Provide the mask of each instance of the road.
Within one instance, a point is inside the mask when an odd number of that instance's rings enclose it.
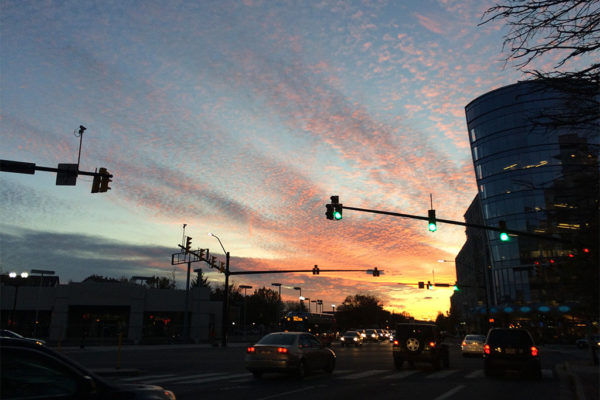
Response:
[[[243,367],[245,347],[233,344],[226,348],[199,346],[138,346],[124,347],[121,353],[120,371],[124,373],[133,369],[140,372],[135,376],[116,376],[109,379],[124,382],[138,382],[160,385],[173,391],[179,400],[200,399],[270,399],[305,400],[308,396],[312,399],[387,399],[410,398],[443,400],[448,399],[474,400],[483,398],[487,400],[502,399],[529,400],[533,398],[556,399],[565,399],[564,386],[553,372],[554,366],[569,360],[585,357],[585,353],[573,347],[542,347],[541,352],[543,377],[541,381],[527,380],[515,375],[487,379],[483,373],[483,361],[479,358],[463,358],[457,344],[451,347],[450,368],[437,371],[425,364],[399,371],[393,368],[391,343],[368,343],[359,348],[343,348],[334,344],[333,348],[337,356],[336,368],[332,375],[319,370],[302,380],[293,377],[275,374],[267,374],[257,381]],[[64,353],[87,367],[94,369],[113,369],[116,365],[118,357],[116,348],[90,348],[83,349],[63,349]]]

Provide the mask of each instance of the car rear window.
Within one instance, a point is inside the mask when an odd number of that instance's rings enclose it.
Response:
[[[285,334],[281,334],[270,334],[264,337],[257,342],[257,344],[278,345],[293,345],[295,341],[296,335]]]
[[[533,341],[527,331],[522,330],[512,329],[507,329],[505,330],[492,330],[489,334],[487,340],[488,344],[493,345],[516,346],[521,346],[525,345],[528,346],[533,345]]]
[[[433,327],[426,325],[421,326],[417,325],[411,325],[405,326],[399,325],[397,328],[397,336],[406,337],[404,336],[416,335],[428,337],[433,337]]]

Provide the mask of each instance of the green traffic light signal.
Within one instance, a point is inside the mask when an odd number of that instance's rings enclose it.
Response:
[[[339,210],[335,210],[333,214],[333,218],[336,220],[341,220],[342,218],[342,212]]]
[[[437,225],[436,221],[435,210],[431,209],[429,210],[428,211],[428,230],[432,232],[435,232],[437,229]]]
[[[508,233],[507,234],[506,222],[501,220],[501,221],[498,222],[499,226],[499,230],[500,234],[499,236],[500,240],[505,242],[510,240]]]

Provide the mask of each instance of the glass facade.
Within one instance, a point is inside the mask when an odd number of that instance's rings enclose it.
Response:
[[[550,236],[560,240],[555,241],[526,236],[511,237],[509,242],[501,242],[496,231],[487,231],[496,304],[567,302],[577,299],[577,286],[564,283],[570,269],[575,269],[584,256],[582,249],[593,245],[597,257],[598,219],[598,208],[600,172],[598,157],[600,146],[600,95],[598,89],[575,82],[561,82],[557,84],[539,81],[525,81],[489,92],[476,99],[466,106],[466,116],[473,161],[485,225],[497,227],[500,221],[505,221],[508,229]]]

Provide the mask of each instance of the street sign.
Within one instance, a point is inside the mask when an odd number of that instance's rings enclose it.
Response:
[[[56,185],[75,186],[77,178],[78,172],[78,164],[59,163],[57,172],[56,181]]]

